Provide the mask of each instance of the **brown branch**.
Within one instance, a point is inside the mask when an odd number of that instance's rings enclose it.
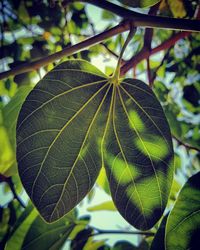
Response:
[[[15,75],[35,70],[46,65],[62,58],[65,56],[68,56],[78,52],[92,45],[94,45],[103,41],[106,39],[126,31],[130,29],[130,22],[129,20],[125,20],[118,25],[97,35],[85,40],[84,41],[70,47],[67,47],[60,51],[35,61],[29,63],[25,63],[15,67],[13,69],[0,73],[0,80],[8,77],[12,75]]]
[[[112,55],[117,59],[119,58],[119,55],[118,55],[108,47],[105,43],[101,42],[100,45],[101,45]],[[125,63],[125,62],[122,58],[122,62]]]
[[[178,142],[178,144],[182,145],[186,148],[188,149],[192,149],[198,151],[200,154],[200,148],[194,146],[189,144],[182,141],[174,135],[171,136]]]
[[[148,48],[144,47],[143,48],[139,53],[134,56],[126,63],[122,66],[121,71],[121,76],[125,75],[127,71],[134,67],[141,61],[156,53],[160,52],[160,51],[168,49],[174,45],[177,41],[186,37],[190,35],[192,33],[190,32],[180,32],[171,37],[160,45],[156,47],[151,50],[148,50]]]
[[[179,30],[184,30],[198,32],[200,31],[200,21],[198,20],[183,19],[177,18],[172,18],[160,16],[149,15],[140,13],[130,10],[118,5],[112,3],[105,0],[104,1],[94,0],[64,0],[62,4],[67,4],[71,2],[83,2],[88,3],[109,11],[125,19],[129,19],[133,22],[133,26],[137,27],[154,28],[170,29]]]

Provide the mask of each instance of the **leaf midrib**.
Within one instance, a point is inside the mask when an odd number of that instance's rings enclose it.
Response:
[[[72,166],[69,174],[65,182],[63,187],[62,192],[59,199],[56,203],[56,205],[51,214],[50,220],[50,222],[53,215],[56,210],[58,205],[60,202],[65,191],[66,187],[67,184],[69,179],[73,173],[73,171],[79,158],[81,151],[88,137],[90,131],[96,118],[97,117],[102,106],[104,102],[111,87],[111,86],[108,82],[107,85],[106,83],[102,89],[101,87],[101,90],[106,86],[110,85],[107,90],[99,105],[95,114],[90,124],[84,139],[83,141],[80,149],[76,159],[75,160]],[[91,179],[89,182],[89,187],[91,184]],[[77,195],[77,201],[78,199],[78,193]],[[100,91],[98,90],[96,93],[97,93]],[[76,182],[75,176],[74,179]],[[78,187],[78,185],[76,186]],[[78,188],[76,189],[78,190]]]
[[[160,185],[158,177],[156,171],[154,164],[152,160],[151,155],[145,145],[140,135],[140,134],[134,124],[129,117],[129,115],[124,103],[123,99],[120,92],[119,88],[118,87],[118,91],[121,103],[126,114],[129,121],[132,125],[133,126],[136,133],[144,148],[146,152],[147,153],[151,163],[156,180],[159,192],[160,200],[161,211],[163,209],[162,198]]]
[[[115,117],[116,101],[116,89],[118,89],[118,87],[115,87],[115,92],[113,108],[113,127],[116,139],[122,155],[126,164],[126,166],[128,169],[132,179],[132,182],[135,188],[140,204],[140,206],[143,212],[142,211],[142,215],[144,219],[145,224],[147,225],[147,222],[144,214],[144,210],[142,202],[140,198],[140,196],[137,190],[137,188],[134,180],[129,168],[127,160],[125,155],[123,151],[123,149],[118,136],[115,124]],[[130,196],[126,205],[125,212],[125,217],[126,215],[127,208],[130,200]],[[120,183],[118,180],[118,184],[115,192],[115,197]]]

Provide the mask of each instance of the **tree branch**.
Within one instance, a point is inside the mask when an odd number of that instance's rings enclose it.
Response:
[[[60,51],[35,61],[29,63],[25,63],[15,67],[13,69],[0,73],[0,80],[8,77],[12,75],[15,75],[35,70],[46,65],[62,58],[65,56],[68,56],[78,52],[92,45],[94,45],[103,41],[106,39],[126,31],[130,29],[130,22],[129,20],[125,20],[118,25],[97,35],[85,40],[85,41],[79,43],[70,47],[67,47]]]
[[[178,143],[178,144],[182,145],[186,148],[188,149],[192,149],[198,151],[200,154],[200,148],[196,147],[182,141],[178,138],[176,136],[172,135],[172,136]]]
[[[26,208],[25,204],[23,202],[17,194],[15,189],[14,184],[10,176],[9,178],[7,178],[6,182],[7,182],[13,194],[14,198],[15,199],[16,199],[23,208]]]
[[[164,42],[160,45],[150,50],[148,48],[144,47],[143,48],[139,53],[134,56],[126,63],[122,66],[121,71],[121,76],[125,75],[127,71],[134,67],[135,66],[141,61],[156,53],[160,52],[160,51],[168,49],[172,46],[179,40],[188,36],[192,32],[179,32]]]
[[[183,19],[177,18],[173,18],[158,16],[142,14],[122,7],[118,5],[112,3],[105,0],[97,1],[99,0],[79,0],[80,3],[81,2],[85,2],[96,6],[107,10],[123,18],[133,21],[133,26],[138,27],[136,26],[151,28],[159,28],[166,29],[181,30],[199,32],[200,30],[200,21],[198,20]],[[78,0],[66,0],[62,3],[66,4],[78,1]]]
[[[99,229],[95,227],[90,227],[95,231],[97,231],[90,236],[94,236],[104,234],[124,234],[139,235],[154,236],[155,234],[155,233],[148,231],[131,231],[115,230],[105,230]]]

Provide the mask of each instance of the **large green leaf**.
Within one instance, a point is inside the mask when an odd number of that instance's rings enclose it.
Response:
[[[166,228],[165,240],[166,250],[182,249],[180,250],[187,249],[198,249],[200,241],[200,182],[200,172],[191,177],[183,187],[179,194],[176,202],[168,218]]]
[[[112,195],[114,202],[119,211],[127,221],[136,227],[145,230],[151,228],[160,218],[165,208],[168,198],[172,182],[173,174],[173,151],[170,132],[167,122],[162,109],[154,94],[148,86],[141,81],[130,79],[126,79],[121,82],[119,86],[114,89],[112,110],[109,116],[108,132],[106,135],[106,147],[104,151],[104,155],[105,165]]]
[[[18,119],[17,132],[17,157],[19,168],[19,173],[23,184],[30,197],[46,221],[51,222],[55,221],[71,210],[75,206],[79,203],[90,190],[94,183],[99,173],[101,165],[101,158],[98,153],[99,149],[96,144],[100,142],[93,136],[98,134],[98,138],[103,137],[103,129],[99,125],[101,117],[99,112],[105,112],[110,98],[110,93],[111,85],[107,83],[107,77],[93,66],[84,61],[78,60],[72,60],[61,64],[53,70],[47,74],[31,92],[23,105]]]
[[[18,120],[17,131],[17,155],[20,176],[25,189],[45,220],[49,222],[55,221],[67,213],[82,200],[92,187],[99,173],[101,166],[105,166],[114,202],[118,210],[127,221],[138,228],[145,229],[152,227],[161,216],[166,205],[171,186],[173,171],[173,155],[170,131],[162,109],[151,89],[141,81],[130,79],[123,80],[119,86],[113,83],[111,78],[106,77],[103,73],[87,62],[80,60],[70,60],[59,65],[45,76],[30,93],[22,107]]]
[[[159,0],[117,0],[123,4],[136,8],[136,7],[143,8],[152,6],[161,1]]]
[[[24,250],[28,249],[29,250],[50,250],[48,249],[55,250],[60,249],[72,231],[75,225],[75,224],[71,222],[71,218],[69,221],[68,219],[68,215],[67,215],[60,220],[53,224],[49,224],[45,223],[38,215],[37,217],[32,224],[26,236],[21,249]]]

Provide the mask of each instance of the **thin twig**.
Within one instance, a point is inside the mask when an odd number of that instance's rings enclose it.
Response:
[[[169,49],[171,47],[179,40],[184,38],[190,35],[192,33],[188,32],[178,32],[178,33],[171,37],[160,45],[154,48],[150,51],[145,47],[137,54],[134,56],[122,66],[121,71],[121,76],[125,75],[127,71],[134,67],[135,66],[141,61],[147,58],[152,55],[157,53],[163,50]]]
[[[17,194],[15,188],[14,184],[10,176],[9,178],[7,178],[6,182],[7,182],[12,192],[14,197],[19,203],[23,208],[27,208],[26,207],[24,203]]]
[[[155,233],[147,231],[131,231],[115,230],[103,230],[95,228],[93,228],[96,232],[92,234],[91,235],[91,236],[95,236],[105,234],[126,234],[135,235],[139,235],[154,236],[155,234]]]
[[[198,151],[200,154],[200,148],[196,147],[182,141],[174,135],[171,136],[179,143],[179,144],[184,146],[184,147],[188,149],[192,149]]]

